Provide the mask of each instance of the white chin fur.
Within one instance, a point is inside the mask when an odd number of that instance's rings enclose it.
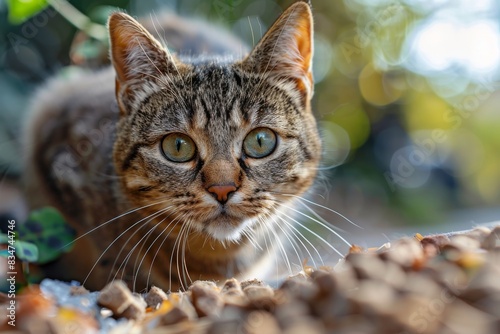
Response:
[[[221,241],[232,241],[236,242],[240,240],[242,236],[242,232],[254,223],[250,220],[246,220],[237,227],[231,226],[225,226],[221,224],[216,224],[207,227],[205,231],[209,234],[215,239]]]

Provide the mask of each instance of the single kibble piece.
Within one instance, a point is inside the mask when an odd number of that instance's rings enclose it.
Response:
[[[178,306],[174,306],[171,310],[160,318],[160,325],[166,326],[176,324],[183,321],[188,320],[189,320],[189,315],[182,309]]]
[[[194,283],[190,287],[192,302],[199,317],[218,315],[223,305],[223,301],[214,284],[213,285],[207,284],[203,281],[198,281]]]
[[[226,281],[222,288],[221,293],[224,294],[235,294],[242,295],[243,293],[242,288],[240,284],[235,278],[233,278],[226,280]]]
[[[265,284],[262,280],[256,279],[250,279],[241,282],[241,288],[244,289],[249,286],[265,286]]]
[[[87,294],[90,292],[85,287],[81,286],[71,286],[70,289],[70,294],[73,296],[78,296]]]
[[[103,306],[111,310],[115,317],[123,317],[136,320],[143,318],[145,314],[145,302],[134,296],[123,281],[113,281],[104,287],[99,294],[98,301],[99,305]]]
[[[166,293],[161,289],[155,286],[153,286],[148,293],[145,298],[145,301],[148,307],[156,308],[164,302],[162,301],[167,301],[168,297]]]
[[[484,240],[481,245],[483,249],[490,250],[499,249],[500,247],[500,225],[494,228],[491,232]]]

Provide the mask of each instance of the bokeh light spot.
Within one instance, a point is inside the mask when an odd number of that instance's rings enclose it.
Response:
[[[401,91],[392,86],[384,77],[383,73],[374,69],[372,64],[367,64],[360,73],[358,83],[362,95],[365,100],[372,104],[380,106],[386,105],[395,101],[401,96]]]
[[[334,123],[342,127],[348,134],[350,141],[351,149],[357,148],[363,145],[367,139],[370,133],[370,122],[368,117],[364,110],[360,107],[352,104],[344,104],[336,109],[333,113],[327,116],[326,120]]]

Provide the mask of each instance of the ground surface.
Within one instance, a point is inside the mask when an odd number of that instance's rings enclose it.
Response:
[[[273,289],[259,280],[239,282],[233,278],[221,286],[205,281],[194,282],[187,292],[167,294],[156,287],[145,295],[132,294],[122,282],[116,280],[99,292],[88,292],[83,288],[52,280],[45,280],[38,286],[34,286],[17,296],[15,313],[16,327],[9,326],[7,322],[9,298],[2,296],[0,331],[15,331],[36,333],[280,333],[500,333],[500,226],[492,228],[482,227],[466,232],[450,235],[420,236],[400,239],[375,249],[363,249],[354,245],[343,260],[334,268],[306,268],[300,273],[285,280],[279,288]]]

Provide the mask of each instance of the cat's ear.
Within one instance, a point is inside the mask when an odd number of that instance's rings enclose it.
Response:
[[[306,99],[311,99],[313,91],[312,62],[313,54],[313,20],[310,5],[306,2],[301,1],[293,4],[282,14],[267,32],[249,55],[243,62],[244,65],[259,73],[293,82]]]
[[[111,60],[115,70],[116,76],[116,93],[121,112],[126,113],[130,103],[133,103],[140,94],[146,92],[148,86],[148,82],[157,82],[161,81],[162,76],[173,72],[176,67],[175,60],[167,51],[143,26],[130,16],[122,12],[116,12],[111,15],[108,21],[108,26],[110,38],[110,52]]]

